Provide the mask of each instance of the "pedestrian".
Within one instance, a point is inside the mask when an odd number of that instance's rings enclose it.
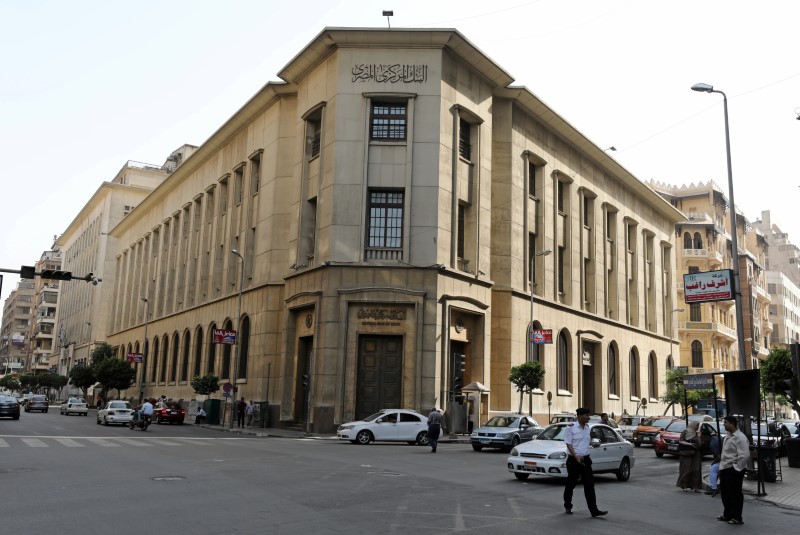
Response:
[[[252,400],[250,400],[250,401],[246,407],[246,424],[247,428],[251,428],[254,415],[254,404]]]
[[[431,447],[431,453],[436,453],[437,451],[438,440],[441,432],[442,416],[438,409],[434,407],[429,414],[427,422],[428,426],[427,435],[428,442]]]
[[[566,514],[572,514],[572,502],[573,492],[580,477],[584,488],[584,493],[588,508],[592,517],[605,516],[609,511],[601,510],[597,507],[590,451],[591,444],[589,420],[591,412],[588,408],[581,407],[576,410],[577,421],[569,424],[564,434],[564,441],[567,447],[569,456],[566,463],[568,475],[564,492],[564,505]]]
[[[610,425],[609,417],[607,413],[604,412],[600,414],[601,422],[602,423],[606,425]]]
[[[247,405],[243,396],[238,403],[237,401],[236,407],[237,413],[237,426],[242,429],[245,419],[246,407]]]
[[[681,488],[683,492],[700,492],[702,484],[702,452],[700,446],[700,438],[697,433],[699,426],[699,422],[693,421],[688,423],[687,428],[680,434],[678,449],[680,457],[678,478],[676,485]]]
[[[203,406],[201,405],[198,410],[196,423],[199,424],[203,424],[205,421],[206,417],[206,413],[204,410]]]
[[[721,439],[718,433],[716,433],[710,438],[709,447],[713,457],[709,470],[709,483],[710,489],[705,493],[714,497],[718,494],[719,490],[718,486],[719,470],[721,458],[722,444]]]
[[[724,508],[723,514],[716,519],[727,522],[734,525],[743,524],[742,516],[743,498],[742,486],[746,468],[750,455],[749,443],[747,438],[738,428],[738,422],[735,416],[728,415],[724,419],[724,426],[728,434],[723,440],[719,472],[719,485],[721,497]]]

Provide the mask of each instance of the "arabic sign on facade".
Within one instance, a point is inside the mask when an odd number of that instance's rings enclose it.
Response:
[[[535,329],[531,331],[531,343],[536,344],[552,344],[552,329]]]
[[[237,331],[233,330],[213,329],[213,344],[229,344],[231,345],[236,344]]]
[[[427,65],[389,64],[358,64],[353,66],[352,71],[352,82],[362,82],[373,81],[381,83],[393,83],[397,82],[408,83],[424,83],[427,79]]]
[[[683,377],[684,389],[687,390],[710,389],[714,388],[714,380],[712,374],[696,374],[694,375],[686,375]]]
[[[733,300],[733,281],[732,270],[728,269],[690,274],[684,274],[684,299],[686,303],[696,303],[712,301]]]
[[[143,354],[139,353],[128,353],[127,357],[127,361],[130,362],[139,363],[143,362]]]

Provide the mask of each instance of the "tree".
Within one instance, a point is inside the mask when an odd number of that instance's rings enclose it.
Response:
[[[204,376],[195,376],[191,381],[191,386],[196,394],[209,396],[220,389],[218,377],[212,374],[208,374]]]
[[[698,401],[713,397],[713,391],[708,389],[696,390],[684,390],[683,378],[686,372],[678,368],[667,369],[665,378],[666,388],[665,393],[661,396],[660,401],[668,404],[665,413],[672,405],[679,405],[682,409],[682,413],[687,413],[689,407],[695,408]]]
[[[19,380],[11,375],[6,375],[2,378],[0,378],[0,387],[4,388],[13,392],[18,392],[21,385]]]
[[[75,365],[70,370],[68,376],[71,384],[82,391],[84,398],[88,398],[88,388],[94,385],[96,381],[95,375],[93,367],[84,365]]]
[[[541,363],[534,361],[529,361],[513,367],[509,376],[509,380],[516,388],[520,393],[519,410],[520,414],[522,411],[523,397],[525,393],[530,394],[534,389],[538,389],[545,374],[545,369]]]
[[[116,357],[113,348],[107,343],[103,342],[92,350],[90,356],[91,362],[91,366],[95,367],[105,360]]]
[[[123,360],[115,358],[105,358],[97,364],[93,366],[95,378],[102,386],[102,397],[106,400],[106,393],[110,390],[117,389],[119,398],[121,389],[126,389],[133,385],[135,374],[135,369],[131,367],[129,363]]]
[[[19,380],[22,390],[34,392],[38,389],[39,385],[39,379],[37,375],[31,374],[22,374],[19,376]]]
[[[763,392],[777,396],[784,396],[793,407],[795,411],[800,412],[800,400],[797,399],[799,395],[796,381],[792,381],[794,376],[792,364],[792,356],[790,350],[783,348],[772,348],[767,357],[761,364],[760,369],[761,387]],[[787,396],[787,390],[790,390],[787,380],[791,382],[793,387]]]

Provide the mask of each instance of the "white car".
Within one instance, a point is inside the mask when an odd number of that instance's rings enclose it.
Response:
[[[563,435],[570,423],[557,423],[549,426],[533,440],[519,445],[513,448],[507,460],[508,470],[514,474],[517,479],[526,480],[531,475],[549,477],[567,477],[566,463],[568,454]],[[634,449],[631,443],[621,438],[617,432],[608,426],[598,423],[589,423],[592,446],[590,454],[593,473],[615,473],[619,481],[628,481],[634,462]]]
[[[112,423],[126,425],[132,420],[134,410],[132,404],[126,401],[109,401],[97,412],[97,425],[101,424],[108,425]]]
[[[359,421],[347,423],[340,426],[337,431],[337,437],[341,440],[348,440],[353,443],[366,445],[374,441],[387,441],[406,442],[411,445],[428,445],[427,428],[427,417],[413,410],[399,409],[384,409]]]
[[[64,415],[75,414],[81,414],[87,417],[88,413],[88,409],[85,400],[80,398],[70,398],[65,402],[61,404],[60,410],[60,414]]]

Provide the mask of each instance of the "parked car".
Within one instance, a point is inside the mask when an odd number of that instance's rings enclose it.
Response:
[[[709,414],[701,413],[696,413],[688,415],[688,421],[709,422],[714,422],[715,418]],[[681,415],[681,419],[686,419],[686,415],[682,416]]]
[[[168,402],[157,402],[153,411],[152,421],[157,424],[164,422],[183,424],[187,412],[176,402],[166,401]]]
[[[672,421],[678,419],[672,416],[657,416],[642,420],[633,433],[632,441],[635,446],[639,447],[643,444],[652,444],[655,440],[658,434],[662,432]]]
[[[668,424],[664,431],[660,433],[653,442],[655,454],[659,458],[666,454],[679,456],[679,448],[680,434],[688,427],[684,419],[673,420]],[[705,428],[712,436],[718,433],[714,422],[705,421],[700,423],[700,427],[698,429],[698,433],[702,433]],[[710,450],[704,448],[703,455],[711,455]],[[722,426],[720,430],[723,437],[726,433]]]
[[[634,432],[643,419],[648,419],[648,417],[643,415],[623,415],[617,422],[620,431],[625,439],[632,441]]]
[[[758,426],[754,421],[751,426],[751,431],[754,444],[759,438],[760,431],[760,446],[767,446],[777,448],[777,456],[781,457],[786,455],[786,440],[792,437],[791,431],[785,424],[773,422],[768,423],[762,422]]]
[[[518,444],[531,440],[543,430],[536,420],[530,416],[519,414],[496,415],[482,426],[474,430],[469,437],[473,450],[480,451],[484,448],[501,448],[509,451]]]
[[[549,423],[552,424],[566,422],[573,422],[577,420],[576,414],[572,413],[560,413],[552,415]]]
[[[98,425],[102,423],[106,426],[113,423],[118,423],[124,425],[128,424],[132,420],[134,409],[132,405],[126,401],[117,400],[108,402],[98,411],[96,422]]]
[[[780,423],[785,425],[793,438],[800,438],[800,421],[785,420]]]
[[[88,409],[85,401],[81,398],[70,398],[64,403],[62,403],[60,410],[60,414],[64,415],[68,415],[72,413],[79,414],[86,416],[88,415]]]
[[[427,428],[427,417],[413,410],[401,409],[384,409],[359,421],[350,422],[342,425],[337,429],[337,438],[341,440],[347,440],[355,444],[366,445],[375,441],[385,441],[406,442],[411,445],[417,444],[428,445]]]
[[[20,405],[17,399],[13,396],[2,395],[0,398],[0,417],[9,417],[15,420],[19,420],[20,416]]]
[[[45,395],[34,395],[28,399],[25,404],[25,412],[39,411],[47,413],[49,408],[49,401]]]
[[[507,460],[507,468],[517,479],[526,480],[531,475],[546,477],[567,477],[566,463],[568,452],[564,439],[564,434],[570,423],[557,423],[549,426],[533,440],[513,448]],[[592,447],[591,455],[593,474],[614,473],[619,481],[628,481],[634,462],[634,449],[630,442],[623,440],[614,429],[603,424],[589,422]]]

